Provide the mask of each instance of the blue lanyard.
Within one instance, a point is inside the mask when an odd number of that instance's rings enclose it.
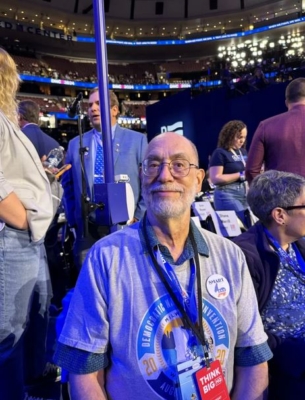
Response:
[[[160,266],[163,266],[164,275],[169,284],[173,287],[173,289],[181,304],[184,308],[193,323],[197,323],[197,308],[195,290],[195,286],[196,270],[195,266],[194,259],[190,259],[190,278],[188,290],[183,289],[172,266],[165,260],[158,246],[156,251],[154,249],[155,256]]]
[[[299,271],[300,272],[305,273],[305,262],[300,252],[295,243],[292,244],[292,248],[295,252],[296,258],[293,257],[290,253],[291,249],[287,254],[287,252],[283,250],[279,243],[269,231],[264,227],[264,230],[266,235],[273,246],[278,253],[281,261],[283,263],[285,263],[292,267],[295,271]]]
[[[156,255],[161,254],[160,250],[158,248],[158,253],[154,252],[150,245],[146,228],[147,224],[147,213],[145,212],[143,219],[143,232],[146,245],[154,266],[161,280],[164,284],[173,301],[181,314],[185,327],[191,330],[193,334],[193,339],[197,338],[199,343],[202,345],[204,352],[204,357],[206,365],[209,369],[210,361],[209,346],[206,339],[202,322],[203,316],[202,305],[198,305],[198,319],[197,316],[197,312],[195,317],[190,318],[190,309],[193,314],[193,303],[197,311],[194,284],[190,284],[191,290],[194,294],[191,293],[189,305],[187,307],[188,313],[181,293],[178,297],[182,296],[182,303],[176,295],[177,291],[175,287],[173,289],[171,284],[172,280],[177,281],[176,273],[169,275],[165,269],[163,260],[158,262]],[[194,250],[196,265],[192,258],[191,268],[194,268],[194,274],[196,275],[198,296],[199,302],[201,302],[202,296],[200,265],[197,246],[190,225],[190,231],[189,236]],[[193,345],[197,345],[191,337],[190,344]],[[192,270],[191,272],[190,282],[192,280]],[[195,322],[191,319],[194,318]]]

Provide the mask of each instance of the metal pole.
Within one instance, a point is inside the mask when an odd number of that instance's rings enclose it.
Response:
[[[99,91],[101,124],[103,144],[104,160],[104,165],[105,183],[114,183],[114,169],[112,143],[112,135],[110,113],[109,93],[108,84],[108,64],[107,55],[106,38],[105,34],[106,30],[105,21],[104,4],[104,0],[93,0],[94,23],[96,47],[97,74]]]

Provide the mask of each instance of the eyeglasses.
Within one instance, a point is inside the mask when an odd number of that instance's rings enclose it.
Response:
[[[284,208],[282,209],[289,211],[287,210],[301,209],[305,209],[305,205],[297,205],[293,206],[283,207],[280,208]]]
[[[188,175],[190,171],[190,168],[194,168],[198,169],[199,167],[197,165],[193,164],[188,161],[184,159],[175,159],[168,163],[152,159],[145,159],[140,165],[142,168],[144,175],[150,177],[154,177],[158,176],[161,172],[163,165],[167,165],[170,171],[172,176],[176,178],[180,177],[184,177]]]

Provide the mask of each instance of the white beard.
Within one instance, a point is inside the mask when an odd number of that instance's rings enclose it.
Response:
[[[142,193],[146,206],[155,216],[163,218],[177,218],[183,215],[190,207],[193,202],[197,192],[196,185],[188,193],[184,191],[181,187],[176,184],[172,185],[161,184],[148,187],[143,183],[142,189]],[[172,190],[176,190],[180,193],[180,197],[176,200],[168,199],[159,199],[153,202],[153,192],[161,189],[165,190],[167,188]]]

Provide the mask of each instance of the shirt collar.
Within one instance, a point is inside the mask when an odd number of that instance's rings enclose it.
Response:
[[[194,257],[194,251],[189,236],[187,239],[183,252],[177,261],[175,263],[172,257],[168,248],[160,243],[147,217],[146,219],[147,223],[146,228],[149,244],[150,247],[154,249],[158,245],[165,259],[171,264],[180,265],[186,261]],[[207,244],[199,230],[191,219],[191,229],[193,233],[194,239],[196,243],[199,254],[208,257],[209,255],[209,249]],[[146,243],[144,237],[143,233],[144,225],[144,218],[140,222],[140,237],[142,245],[146,252],[148,251]]]
[[[116,123],[115,125],[111,126],[112,139],[114,139],[115,132],[117,125]],[[102,141],[102,136],[101,132],[96,130],[95,128],[94,130],[94,134],[98,135],[98,136]]]
[[[21,129],[21,130],[30,125],[34,125],[39,126],[37,124],[33,123],[28,123],[24,125]]]

